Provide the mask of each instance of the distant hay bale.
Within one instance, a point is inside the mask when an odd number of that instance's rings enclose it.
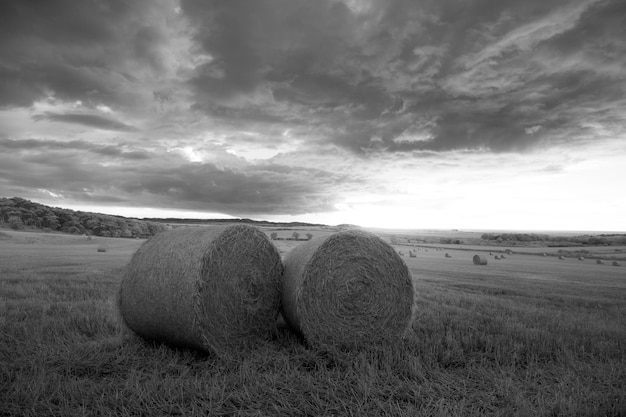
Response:
[[[612,264],[612,266],[621,266],[621,264],[619,262],[615,261],[613,261]]]
[[[107,252],[109,248],[108,249],[108,245],[104,244],[99,244],[97,248],[97,252]]]
[[[493,255],[493,252],[489,252],[489,255]]]
[[[289,326],[302,335],[313,345],[352,348],[383,343],[395,343],[403,336],[411,321],[414,289],[411,277],[407,266],[390,245],[374,234],[356,230],[340,232],[329,236],[320,236],[298,246],[284,257],[285,272],[283,278],[282,293],[283,315]]]
[[[476,265],[487,265],[488,263],[487,259],[486,257],[482,257],[479,255],[474,255],[473,259],[473,263]]]
[[[505,259],[506,257],[503,253],[501,256],[500,254],[500,259]]]
[[[557,258],[560,260],[564,260],[565,259],[564,256],[561,255]]]
[[[543,258],[544,257],[547,257],[547,253],[543,252],[545,253],[542,253]]]
[[[500,259],[500,256],[499,255],[495,255],[495,259],[498,260]]]
[[[506,249],[508,250],[505,250],[505,253],[509,255],[512,255],[513,253],[514,252],[510,249]]]
[[[410,251],[409,254],[410,257],[415,258],[417,256],[415,252]]]
[[[583,261],[585,258],[582,256],[578,256],[578,260]]]
[[[451,255],[449,253],[445,253],[445,257],[447,258],[451,258]]]
[[[256,345],[273,331],[280,306],[280,279],[283,269],[278,251],[266,235],[254,227],[245,225],[195,228],[180,228],[159,233],[142,245],[133,256],[121,284],[119,305],[122,318],[127,327],[142,337],[174,345],[216,353],[221,356],[236,355],[239,350]]]
[[[603,264],[603,261],[601,259],[597,259],[596,262],[596,264]]]

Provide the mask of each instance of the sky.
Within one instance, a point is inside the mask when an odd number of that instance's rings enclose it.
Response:
[[[140,0],[54,0],[9,0],[0,2],[0,197],[17,196],[53,206],[135,217],[245,218],[391,228],[448,229],[626,231],[626,2],[622,0]]]

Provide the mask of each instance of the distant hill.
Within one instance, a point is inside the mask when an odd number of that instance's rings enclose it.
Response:
[[[143,220],[160,223],[175,224],[229,224],[233,223],[240,224],[249,224],[257,226],[282,227],[329,227],[327,225],[302,222],[274,222],[259,220],[254,220],[246,218],[220,219],[191,219],[169,218],[146,218]]]
[[[151,218],[141,219],[87,212],[47,206],[18,197],[6,198],[0,196],[0,227],[5,227],[17,230],[30,230],[57,231],[72,234],[83,234],[108,237],[144,238],[149,237],[167,228],[167,224],[222,224],[237,223],[261,226],[288,227],[326,227],[325,225],[299,222],[278,222],[260,221],[249,219],[190,219],[168,218]]]
[[[149,237],[165,229],[165,225],[155,222],[109,215],[79,211],[47,206],[17,197],[11,198],[0,198],[0,226],[18,230],[28,230],[55,231],[73,234],[83,234],[107,237],[143,238]]]

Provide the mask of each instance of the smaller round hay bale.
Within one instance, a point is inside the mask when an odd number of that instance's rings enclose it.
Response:
[[[506,249],[508,250],[505,250],[505,253],[509,255],[512,255],[513,253],[514,252],[510,249]]]
[[[596,264],[603,264],[603,261],[601,259],[597,259],[596,262]]]
[[[563,255],[561,255],[557,258],[560,260],[564,260],[565,259]]]
[[[494,259],[499,260],[500,260],[500,256],[499,255],[495,255]]]
[[[489,255],[493,256],[493,252],[489,252]]]
[[[613,261],[612,265],[614,266],[618,266],[618,267],[622,265],[618,262],[617,261]]]
[[[97,252],[102,252],[104,253],[108,251],[108,245],[104,244],[99,244],[97,248]]]
[[[445,253],[445,257],[447,258],[451,258],[451,255],[449,253]]]
[[[578,260],[583,261],[585,258],[582,256],[578,256]]]
[[[503,253],[500,257],[500,259],[505,259],[506,257]]]
[[[488,263],[487,258],[483,256],[482,258],[480,255],[474,255],[473,259],[473,263],[476,265],[487,265]]]
[[[303,336],[311,345],[322,347],[356,348],[373,345],[397,343],[404,335],[411,322],[414,291],[412,279],[407,266],[390,245],[372,233],[356,230],[351,230],[315,238],[292,249],[283,260],[285,271],[283,276],[282,295],[283,316],[290,327]]]

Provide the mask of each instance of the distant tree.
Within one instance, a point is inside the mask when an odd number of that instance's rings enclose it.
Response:
[[[25,228],[21,218],[17,216],[10,216],[8,220],[9,225],[12,229],[16,230]]]
[[[311,240],[313,238],[313,234],[311,233],[306,233],[307,240]]]
[[[270,234],[272,240],[276,240],[278,236],[277,232],[272,232],[271,235]]]
[[[294,240],[298,240],[300,235],[299,233],[294,231],[292,234],[292,236]]]

